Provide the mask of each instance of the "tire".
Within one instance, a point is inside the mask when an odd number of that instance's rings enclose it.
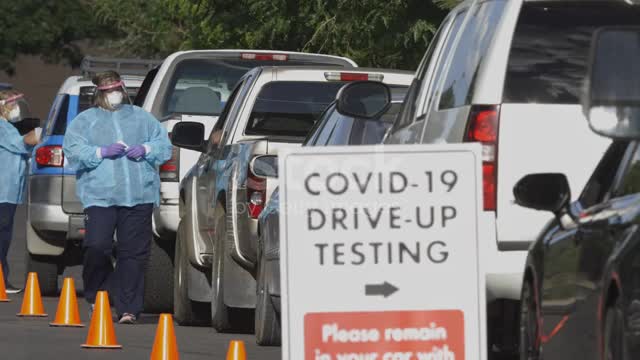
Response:
[[[257,344],[263,346],[277,346],[281,345],[281,328],[280,319],[270,298],[267,286],[266,262],[263,256],[260,254],[259,259],[257,279],[257,300],[255,314],[255,332]]]
[[[26,263],[27,275],[30,271],[37,273],[41,294],[44,296],[58,296],[58,278],[59,274],[64,267],[62,263],[64,260],[64,256],[46,256],[32,255],[27,250]]]
[[[540,360],[540,338],[539,334],[540,330],[538,324],[538,309],[533,286],[530,281],[524,281],[521,295],[520,318],[520,340],[520,353],[519,360]]]
[[[624,317],[619,298],[615,303],[607,309],[605,317],[604,328],[603,332],[604,336],[603,342],[604,344],[604,360],[627,360],[631,358],[628,355],[626,344],[624,337]]]
[[[181,221],[178,230],[176,240],[173,295],[174,311],[174,316],[178,324],[182,326],[209,326],[211,323],[210,304],[191,300],[188,295],[188,285],[187,274],[191,266],[186,251],[184,242],[186,240],[183,234],[184,227]]]
[[[226,238],[227,234],[226,215],[222,207],[218,205],[215,211],[216,217],[216,234],[214,248],[214,253],[212,267],[212,290],[211,313],[212,325],[217,332],[225,332],[232,329],[230,319],[230,309],[224,303],[224,288],[223,284],[224,262],[224,256],[226,256]]]
[[[148,313],[173,313],[173,273],[175,246],[175,241],[169,241],[154,237],[151,244],[150,255],[145,273],[144,284],[144,311]]]
[[[225,261],[228,257],[227,250],[229,248],[227,228],[227,217],[223,207],[220,204],[216,209],[216,233],[212,269],[212,294],[211,309],[212,325],[217,332],[248,333],[253,334],[254,314],[254,309],[235,308],[227,306],[224,302],[224,281]],[[242,286],[242,284],[237,284],[237,286]]]

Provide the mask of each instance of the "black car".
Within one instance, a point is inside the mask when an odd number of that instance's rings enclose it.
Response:
[[[522,178],[513,189],[518,204],[534,209],[551,211],[555,215],[530,248],[524,274],[521,308],[520,358],[524,360],[592,359],[623,360],[640,358],[640,62],[640,28],[604,28],[595,34],[585,109],[592,131],[614,139],[577,200],[571,203],[571,194],[566,177],[561,173],[532,174]],[[567,146],[567,150],[580,157],[580,144]]]
[[[257,276],[257,300],[255,316],[255,331],[258,344],[263,345],[278,345],[280,341],[280,296],[279,215],[279,189],[276,188],[259,219],[259,234]],[[391,91],[391,105],[385,113],[376,119],[365,119],[341,114],[336,107],[336,102],[331,104],[320,119],[315,125],[304,142],[303,146],[364,145],[381,143],[386,132],[392,125],[398,113],[407,90],[407,87],[394,87]],[[256,167],[264,167],[271,167],[271,174],[268,170],[264,175],[276,176],[276,157],[271,155],[262,156],[262,165],[254,162],[254,174],[260,170]]]

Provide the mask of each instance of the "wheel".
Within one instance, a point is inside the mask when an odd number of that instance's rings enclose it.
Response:
[[[223,280],[224,264],[224,260],[226,244],[227,229],[226,224],[226,214],[223,209],[219,204],[215,211],[216,220],[215,225],[216,234],[212,267],[212,288],[211,315],[213,327],[219,332],[223,332],[231,329],[231,325],[229,317],[229,309],[224,303]]]
[[[254,309],[235,308],[227,306],[224,301],[225,262],[230,262],[234,260],[228,259],[227,249],[231,246],[228,244],[229,238],[227,231],[227,217],[224,208],[219,204],[215,211],[215,241],[211,276],[212,288],[211,314],[213,327],[219,332],[232,332],[253,333],[254,315]],[[237,284],[234,286],[241,286],[244,284]]]
[[[183,233],[184,229],[183,222],[181,222],[178,229],[176,240],[173,295],[174,307],[174,316],[178,324],[182,326],[207,326],[211,324],[210,304],[206,303],[193,301],[188,297],[188,282],[187,278],[188,270],[191,265],[188,259],[184,242],[186,240]]]
[[[280,320],[278,315],[270,298],[267,286],[266,260],[260,254],[259,259],[257,279],[257,300],[255,314],[255,334],[258,345],[265,346],[277,346],[281,345],[281,339]]]
[[[26,262],[27,273],[32,272],[37,273],[41,294],[44,296],[57,296],[58,292],[58,276],[63,265],[60,263],[65,259],[61,256],[44,256],[32,255],[27,250]]]
[[[520,314],[520,360],[536,360],[540,359],[540,344],[537,301],[532,285],[530,281],[525,281],[522,288]]]
[[[621,309],[620,300],[618,299],[614,304],[607,309],[605,317],[604,334],[604,360],[626,360],[630,358],[627,353],[626,343],[624,339],[624,317],[623,312]]]
[[[152,240],[149,259],[145,273],[144,284],[144,311],[150,313],[161,313],[166,312],[173,313],[173,264],[175,249],[175,241],[169,241],[154,237]]]

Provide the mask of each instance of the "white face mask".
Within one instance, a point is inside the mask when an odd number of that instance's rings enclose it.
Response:
[[[123,93],[119,91],[116,91],[109,93],[106,95],[108,103],[113,107],[116,108],[120,106],[122,104],[123,100]]]
[[[13,123],[19,122],[21,119],[21,113],[20,108],[19,106],[15,106],[10,112],[9,115],[9,119],[6,119]]]

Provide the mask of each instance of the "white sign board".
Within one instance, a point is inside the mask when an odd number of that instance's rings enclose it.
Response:
[[[482,204],[482,179],[480,146],[476,144],[454,145],[333,147],[291,149],[280,154],[282,320],[283,334],[283,359],[298,360],[474,360],[486,358],[485,281],[479,258],[479,216]]]

